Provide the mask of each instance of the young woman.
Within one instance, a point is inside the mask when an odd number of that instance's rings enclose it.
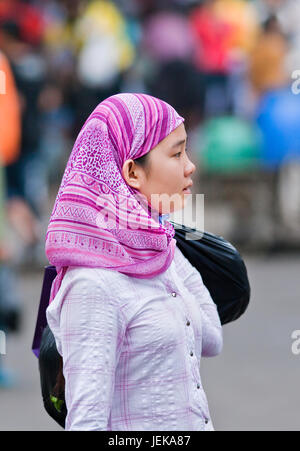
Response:
[[[186,134],[182,117],[168,104],[156,98],[142,94],[117,94],[100,103],[87,120],[76,141],[64,174],[51,217],[46,238],[46,253],[51,264],[56,266],[58,274],[53,284],[47,314],[48,323],[55,337],[58,350],[62,357],[67,410],[66,430],[155,430],[160,431],[183,430],[214,430],[199,372],[201,356],[214,356],[222,352],[222,329],[216,307],[199,274],[176,246],[175,231],[170,222],[163,221],[164,215],[184,207],[186,193],[195,169],[186,152]]]

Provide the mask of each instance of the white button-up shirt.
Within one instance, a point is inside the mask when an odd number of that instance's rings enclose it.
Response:
[[[63,368],[66,384],[65,395],[68,412],[66,420],[66,430],[115,431],[119,430],[134,431],[191,431],[214,430],[200,375],[200,356],[216,356],[221,352],[223,344],[222,328],[216,307],[198,272],[176,246],[174,259],[167,271],[151,279],[139,279],[130,277],[113,270],[95,268],[69,267],[57,294],[47,310],[47,321],[54,335],[59,353],[63,356]]]

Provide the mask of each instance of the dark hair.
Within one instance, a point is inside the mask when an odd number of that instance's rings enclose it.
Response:
[[[150,168],[149,156],[149,152],[144,155],[134,160],[135,163],[140,166],[145,170],[147,176],[149,174]]]
[[[1,20],[0,23],[0,29],[7,35],[15,39],[16,40],[21,40],[21,31],[20,26],[17,22],[13,20],[8,19],[6,20]]]
[[[143,168],[147,165],[148,161],[148,157],[149,153],[146,153],[146,154],[134,160],[137,164],[141,165]]]
[[[273,31],[280,32],[281,30],[280,24],[276,15],[275,14],[271,14],[263,23],[263,30],[266,32],[271,32]]]

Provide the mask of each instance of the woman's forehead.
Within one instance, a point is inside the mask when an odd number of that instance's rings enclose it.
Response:
[[[172,149],[178,147],[182,145],[186,142],[187,138],[187,134],[185,130],[184,124],[182,122],[182,124],[169,134],[161,143],[164,148]]]

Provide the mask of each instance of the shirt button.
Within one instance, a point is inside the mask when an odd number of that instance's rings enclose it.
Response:
[[[190,321],[187,321],[186,325],[189,326],[190,325]]]
[[[205,420],[206,425],[209,421],[206,417]]]
[[[193,356],[193,352],[191,350],[190,355],[191,356]]]
[[[197,387],[198,390],[200,388],[200,384],[198,382]]]
[[[173,297],[176,297],[176,292],[173,292],[171,293]]]

